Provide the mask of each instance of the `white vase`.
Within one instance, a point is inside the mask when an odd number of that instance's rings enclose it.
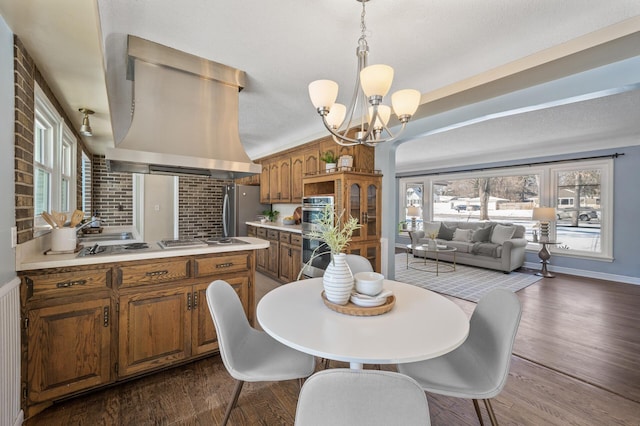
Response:
[[[330,302],[341,305],[347,304],[350,298],[354,283],[354,279],[351,271],[346,261],[346,254],[341,253],[337,254],[332,254],[332,259],[325,271],[323,277],[323,285],[326,297]]]
[[[428,242],[428,246],[429,250],[436,250],[437,246],[437,241],[434,239],[429,239]]]
[[[331,172],[336,171],[337,167],[337,164],[335,163],[326,163],[325,166],[326,172]]]

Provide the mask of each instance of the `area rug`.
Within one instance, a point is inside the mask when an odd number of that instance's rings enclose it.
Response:
[[[536,282],[542,278],[536,275],[516,272],[507,274],[497,271],[457,264],[454,272],[440,272],[438,276],[433,272],[427,272],[415,269],[406,269],[406,253],[397,253],[395,260],[395,280],[408,283],[440,293],[474,302],[478,302],[483,295],[496,288],[504,288],[516,292]],[[422,258],[414,258],[410,255],[409,262],[422,260]],[[449,263],[441,262],[445,265]]]

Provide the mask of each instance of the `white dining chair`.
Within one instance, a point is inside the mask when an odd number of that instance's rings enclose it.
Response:
[[[244,382],[277,381],[305,378],[313,373],[315,365],[315,360],[313,356],[305,354],[282,344],[263,332],[255,329],[250,326],[237,293],[226,281],[216,280],[209,285],[206,292],[207,301],[217,335],[220,353],[224,366],[236,382],[232,398],[227,407],[222,425],[226,425],[232,411],[236,404]]]
[[[299,395],[295,419],[295,426],[319,426],[323,425],[340,426],[412,425],[430,425],[429,407],[425,393],[417,382],[410,377],[389,371],[337,369],[320,371],[306,380]]]
[[[497,425],[497,420],[489,399],[498,395],[505,385],[508,375],[513,345],[521,317],[521,306],[517,296],[511,291],[503,289],[496,289],[483,296],[477,305],[471,317],[469,335],[465,342],[453,351],[434,359],[397,365],[398,371],[413,378],[428,392],[461,398],[472,399],[480,424],[484,425],[478,402],[479,399],[483,400],[492,425]]]
[[[353,254],[346,254],[346,260],[348,265],[353,275],[360,272],[373,272],[373,268],[370,261],[366,258],[362,256]]]

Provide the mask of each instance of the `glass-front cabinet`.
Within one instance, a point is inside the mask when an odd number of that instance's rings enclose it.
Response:
[[[360,179],[348,179],[346,182],[347,193],[345,198],[348,203],[348,213],[353,217],[357,218],[362,227],[354,232],[352,242],[374,239],[380,235],[381,221],[377,213],[381,211],[380,200],[380,183],[379,179],[366,180]]]
[[[307,177],[303,178],[303,186],[304,196],[325,195],[333,195],[337,213],[344,212],[343,221],[349,216],[356,218],[362,227],[354,232],[350,243],[346,250],[348,253],[361,255],[369,260],[376,271],[380,272],[381,268],[380,250],[381,224],[381,205],[382,175],[378,174],[343,171],[339,171]]]

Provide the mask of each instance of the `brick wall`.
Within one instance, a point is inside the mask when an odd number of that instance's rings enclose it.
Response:
[[[92,185],[92,205],[94,211],[99,211],[101,217],[104,221],[104,226],[129,226],[133,225],[133,176],[131,173],[113,172],[107,172],[105,156],[99,155],[94,155],[92,160],[93,162]]]
[[[179,238],[213,237],[223,237],[222,224],[222,205],[225,185],[232,184],[233,180],[224,180],[201,177],[191,177],[179,176]]]
[[[41,74],[33,60],[18,37],[14,35],[14,73],[15,95],[15,147],[14,151],[15,163],[15,212],[18,235],[17,242],[22,243],[33,239],[34,217],[33,190],[33,161],[34,149],[33,142],[34,116],[35,110],[34,99],[35,81],[39,85],[57,111],[64,119],[67,126],[71,129],[77,140],[77,162],[78,172],[77,176],[78,188],[80,189],[81,174],[79,170],[82,151],[88,152],[81,138]],[[77,205],[81,206],[81,193],[79,189],[77,199]]]
[[[18,233],[17,243],[23,243],[33,238],[33,139],[34,117],[34,95],[35,65],[18,38],[14,36],[14,72],[15,94],[15,209],[16,224]]]

